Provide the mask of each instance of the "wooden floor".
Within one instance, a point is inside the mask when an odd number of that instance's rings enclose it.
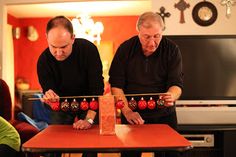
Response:
[[[120,157],[120,153],[98,153],[98,157]],[[82,154],[63,154],[62,157],[82,157]],[[153,157],[153,153],[142,153],[142,157]]]

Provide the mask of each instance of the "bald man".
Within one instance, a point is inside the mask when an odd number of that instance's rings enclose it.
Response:
[[[59,102],[59,97],[66,96],[72,96],[95,95],[102,95],[104,86],[103,82],[102,69],[102,65],[98,51],[97,47],[92,43],[85,39],[75,39],[75,35],[73,33],[73,29],[71,21],[67,18],[63,16],[57,16],[49,20],[46,30],[46,37],[48,44],[48,46],[40,56],[38,60],[37,67],[38,78],[44,94],[43,99],[46,104],[50,105],[54,102]],[[96,111],[89,110],[87,111],[79,111],[76,113],[67,113],[62,111],[56,112],[57,111],[52,111],[50,120],[52,124],[73,124],[73,127],[77,129],[89,129],[91,126],[93,121],[95,121]],[[74,119],[76,116],[80,120],[74,123]]]

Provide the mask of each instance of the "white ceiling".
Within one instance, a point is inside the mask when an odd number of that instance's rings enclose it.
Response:
[[[151,0],[126,1],[122,0],[124,1],[103,1],[81,2],[70,2],[58,3],[36,4],[28,4],[12,5],[8,5],[7,7],[8,13],[18,18],[42,17],[50,17],[58,15],[73,16],[77,16],[81,14],[87,13],[91,16],[109,16],[130,15],[138,15],[143,12],[151,10]]]

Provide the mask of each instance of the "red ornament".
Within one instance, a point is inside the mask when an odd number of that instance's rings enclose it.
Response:
[[[61,103],[61,110],[65,112],[68,112],[70,109],[70,105],[68,101],[67,100],[66,98],[65,101]]]
[[[128,104],[129,108],[132,110],[133,110],[137,109],[137,104],[136,99],[135,101],[133,97],[132,97]]]
[[[52,110],[57,111],[61,110],[60,109],[60,105],[59,101],[55,101],[57,102],[50,102],[50,106]]]
[[[142,96],[141,100],[138,101],[138,106],[140,110],[143,110],[147,108],[147,103]]]
[[[149,109],[155,109],[156,105],[156,103],[151,96],[149,101],[148,99],[147,106]]]
[[[122,109],[123,108],[125,104],[124,105],[123,99],[122,101],[121,99],[117,101],[116,104],[116,108],[118,109]]]
[[[96,110],[98,109],[99,105],[98,101],[97,101],[93,98],[92,97],[92,101],[90,101],[89,105],[90,109],[95,111]]]
[[[75,100],[77,99],[73,99],[73,101],[71,103],[70,107],[71,111],[76,112],[79,110],[79,103]]]
[[[80,104],[80,109],[86,111],[84,110],[88,110],[89,106],[89,104],[86,100],[85,97],[82,102]]]

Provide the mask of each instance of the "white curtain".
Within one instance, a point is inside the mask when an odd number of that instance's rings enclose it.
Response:
[[[12,106],[14,110],[14,93],[15,89],[14,74],[14,56],[13,39],[12,30],[12,26],[8,24],[7,26],[7,30],[6,47],[6,52],[8,53],[3,54],[2,74],[3,81],[4,79],[8,85],[10,89],[12,102],[13,106]],[[12,118],[14,118],[13,116]],[[13,115],[14,117],[14,114]]]

